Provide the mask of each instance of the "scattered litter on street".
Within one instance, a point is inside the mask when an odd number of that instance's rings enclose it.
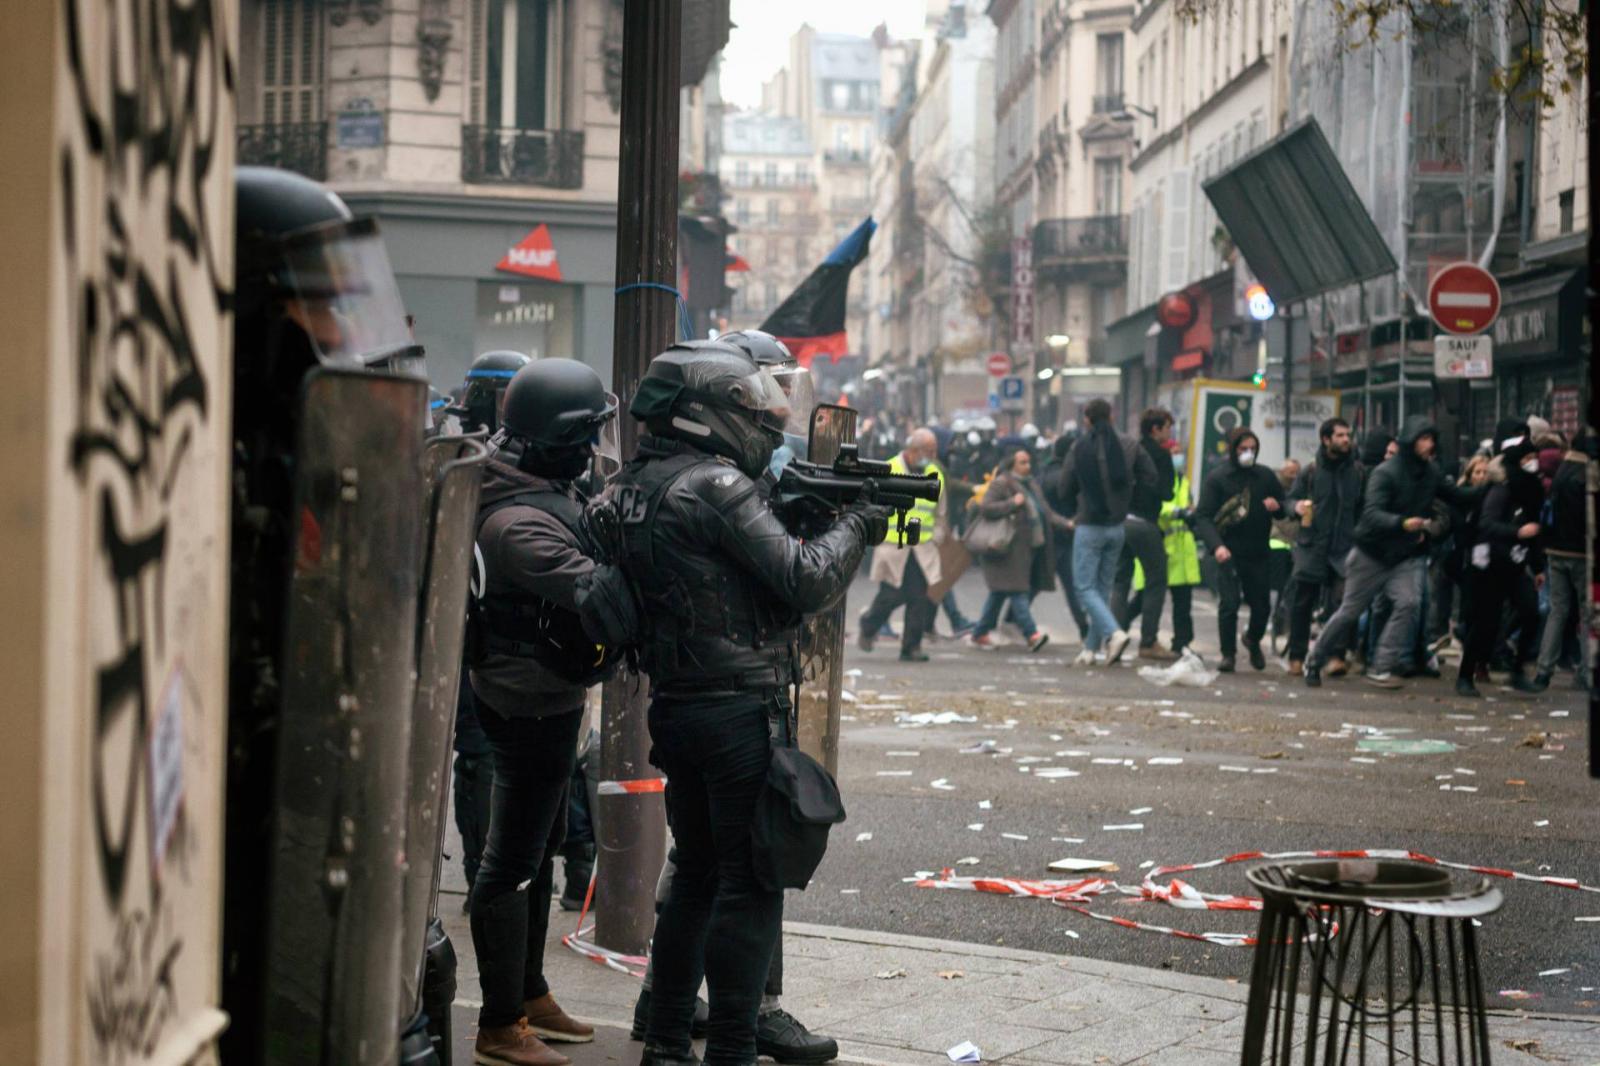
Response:
[[[1090,872],[1116,872],[1120,869],[1117,864],[1108,860],[1072,858],[1062,858],[1048,863],[1048,869],[1059,872],[1085,873]]]
[[[965,716],[951,711],[936,712],[900,713],[896,715],[896,723],[903,727],[921,727],[931,725],[941,725],[977,722],[976,716]]]
[[[999,749],[998,742],[991,738],[986,738],[970,745],[960,748],[959,752],[963,754],[984,754],[997,753]]]
[[[861,832],[863,833],[858,833],[855,839],[857,843],[871,841],[873,837],[872,832]]]
[[[968,856],[960,859],[956,860],[956,865],[976,865],[980,863],[979,857],[973,856]]]
[[[935,975],[942,979],[947,980],[963,979],[966,975],[962,970],[947,970],[937,971]]]
[[[1166,667],[1145,666],[1138,669],[1138,677],[1164,687],[1175,685],[1200,688],[1211,685],[1218,676],[1216,671],[1208,669],[1198,655],[1186,648],[1181,658],[1176,662]]]
[[[903,758],[920,757],[921,752],[916,750],[891,750],[884,753],[886,757],[897,758]]]
[[[876,772],[876,776],[891,777],[907,777],[912,776],[913,772],[909,770],[881,770]]]
[[[1453,753],[1456,749],[1456,744],[1446,740],[1378,737],[1370,737],[1357,740],[1357,750],[1399,755],[1425,755]]]
[[[1036,778],[1053,779],[1061,779],[1081,776],[1080,772],[1068,768],[1054,767],[1035,770],[1033,774]]]
[[[955,786],[951,785],[946,778],[940,778],[930,782],[930,787],[938,790],[955,791]]]
[[[947,1056],[954,1063],[976,1063],[981,1061],[981,1050],[970,1041],[964,1041],[947,1050]]]
[[[1158,766],[1165,766],[1180,765],[1185,761],[1180,757],[1172,757],[1161,756],[1157,757],[1152,757],[1147,760],[1147,765]]]
[[[883,980],[890,980],[904,978],[908,976],[907,971],[902,967],[878,972],[874,975],[876,979]]]
[[[1102,826],[1102,831],[1108,832],[1115,831],[1138,831],[1144,828],[1143,823],[1128,823],[1126,824],[1108,824]]]
[[[1561,967],[1540,971],[1537,976],[1544,977],[1555,976],[1571,972],[1571,967]]]
[[[1150,813],[1154,808],[1146,806],[1129,810],[1128,813],[1135,816]]]

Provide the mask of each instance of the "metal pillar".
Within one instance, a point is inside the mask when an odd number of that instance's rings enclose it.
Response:
[[[617,278],[613,386],[626,410],[651,357],[678,340],[676,284],[681,0],[627,0],[624,8],[617,244]],[[661,793],[602,795],[598,799],[597,828],[596,942],[610,949],[639,955],[645,951],[654,926],[654,890],[665,858],[666,824]],[[627,677],[605,684],[602,695],[601,764],[603,781],[640,780],[659,776],[647,761],[650,748],[646,716],[647,679]],[[636,445],[637,424],[623,413],[620,427],[624,456],[631,455]]]

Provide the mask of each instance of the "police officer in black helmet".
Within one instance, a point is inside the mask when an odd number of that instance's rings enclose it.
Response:
[[[455,413],[461,418],[463,430],[469,433],[485,428],[492,434],[499,428],[504,400],[510,384],[518,371],[530,362],[529,357],[521,352],[506,350],[494,350],[479,355],[470,366],[466,375],[461,403]]]
[[[582,523],[583,498],[573,484],[598,456],[615,459],[615,400],[592,369],[572,359],[546,359],[527,364],[512,377],[485,472],[478,519],[469,643],[470,679],[481,726],[493,753],[493,789],[486,850],[468,901],[482,993],[475,1061],[498,1066],[565,1066],[568,1060],[543,1042],[587,1042],[594,1030],[568,1016],[553,1000],[543,974],[543,953],[552,893],[553,860],[566,834],[568,797],[587,686],[604,677],[605,657],[583,633],[575,612],[574,584],[594,567]]]
[[[751,839],[753,811],[772,756],[769,720],[788,721],[801,615],[827,608],[844,594],[867,546],[883,541],[889,511],[869,504],[847,511],[824,536],[803,543],[784,530],[756,484],[783,438],[790,403],[772,375],[739,349],[719,342],[685,342],[653,359],[629,410],[649,430],[612,490],[621,525],[615,558],[640,594],[645,621],[641,657],[652,684],[649,722],[655,761],[669,779],[666,802],[677,855],[677,873],[658,920],[654,941],[654,985],[643,1061],[648,1066],[693,1062],[690,1028],[703,969],[712,1002],[705,1062],[712,1065],[755,1062],[757,1014],[781,919],[781,893],[763,887],[754,874]]]

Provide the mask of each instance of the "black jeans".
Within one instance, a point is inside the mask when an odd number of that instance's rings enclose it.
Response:
[[[474,884],[481,863],[490,817],[490,800],[492,788],[492,768],[491,749],[479,723],[474,694],[470,687],[467,667],[461,669],[454,738],[455,761],[452,778],[455,823],[462,841],[462,861],[469,892]]]
[[[881,583],[873,601],[859,620],[863,633],[875,638],[895,609],[903,605],[905,609],[901,640],[901,653],[912,653],[919,650],[923,636],[932,627],[937,615],[937,606],[928,599],[928,582],[914,554],[909,555],[900,585],[896,587],[886,582]],[[880,546],[879,551],[900,549]]]
[[[752,862],[752,820],[771,758],[770,716],[789,713],[782,691],[694,695],[655,693],[648,712],[653,761],[668,777],[665,801],[678,862],[672,885],[657,922],[652,955],[654,970],[647,1047],[678,1057],[689,1057],[694,998],[703,976],[708,990],[710,1021],[704,1061],[709,1064],[755,1062],[757,1013],[781,927],[782,893],[761,886]]]
[[[1539,632],[1538,598],[1533,580],[1524,567],[1494,562],[1487,570],[1467,569],[1465,581],[1470,589],[1472,610],[1468,618],[1467,639],[1461,662],[1460,677],[1471,679],[1478,666],[1487,666],[1493,656],[1505,608],[1510,607],[1512,630],[1517,633],[1512,668],[1515,673],[1536,654]]]
[[[1080,641],[1086,641],[1089,628],[1089,620],[1077,597],[1073,581],[1073,571],[1072,562],[1073,544],[1072,533],[1057,533],[1054,543],[1054,559],[1055,571],[1064,591],[1069,611],[1078,630]]]
[[[1330,598],[1336,604],[1342,597],[1342,579],[1330,571],[1326,581],[1296,577],[1290,580],[1284,594],[1289,597],[1289,620],[1287,658],[1292,661],[1304,661],[1309,649],[1311,623],[1315,615]],[[1344,649],[1328,649],[1331,656],[1342,656]]]
[[[1178,653],[1193,643],[1194,631],[1192,609],[1192,596],[1194,585],[1170,585],[1169,592],[1172,604],[1172,615],[1173,627],[1172,650]]]
[[[549,991],[543,972],[544,949],[552,895],[553,858],[566,834],[568,793],[583,714],[582,707],[543,717],[503,717],[479,700],[479,720],[493,752],[494,771],[487,844],[470,899],[471,933],[479,966],[483,1003],[478,1020],[482,1029],[512,1025],[523,1015],[523,1000],[538,998]],[[523,882],[532,882],[524,893],[517,890]]]
[[[1231,658],[1236,654],[1238,617],[1242,603],[1250,609],[1250,619],[1245,636],[1247,644],[1258,644],[1265,634],[1270,614],[1271,585],[1270,560],[1266,555],[1246,557],[1236,555],[1218,568],[1220,601],[1218,610],[1219,650],[1222,657]]]
[[[1141,617],[1140,646],[1147,648],[1156,645],[1167,589],[1167,560],[1163,536],[1157,524],[1129,516],[1124,524],[1125,538],[1114,587],[1113,610],[1124,630],[1129,627],[1135,612]],[[1135,559],[1142,569],[1145,583],[1140,603],[1136,611],[1129,600]]]

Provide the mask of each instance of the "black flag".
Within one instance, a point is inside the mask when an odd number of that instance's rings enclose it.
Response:
[[[844,239],[759,327],[783,341],[803,366],[809,366],[817,355],[827,355],[834,363],[849,350],[846,329],[847,290],[852,269],[866,257],[877,224],[869,217]]]

